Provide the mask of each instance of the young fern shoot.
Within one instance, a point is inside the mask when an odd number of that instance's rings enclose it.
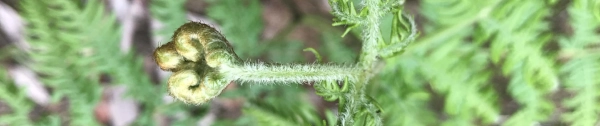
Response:
[[[367,1],[359,13],[356,13],[354,5],[351,1],[329,0],[333,13],[336,17],[334,25],[348,25],[346,32],[355,27],[363,27],[363,44],[360,60],[355,64],[350,65],[338,64],[282,64],[255,62],[244,62],[237,55],[225,37],[215,29],[203,23],[191,22],[185,24],[175,31],[171,41],[157,48],[154,53],[155,60],[162,70],[174,72],[167,82],[170,95],[183,102],[196,105],[205,103],[214,98],[232,81],[260,83],[270,83],[287,84],[292,83],[315,82],[315,89],[319,95],[330,101],[338,100],[338,125],[351,125],[355,124],[374,125],[382,125],[381,108],[374,99],[365,93],[366,85],[377,72],[377,67],[382,58],[388,58],[402,52],[417,36],[416,26],[412,18],[403,14],[401,10],[403,2],[402,0],[382,1]],[[389,13],[393,14],[394,19],[391,38],[389,42],[384,42],[379,27],[381,17]],[[338,87],[339,82],[343,82],[342,88]]]
[[[154,57],[156,62],[162,70],[170,71],[175,73],[168,80],[168,88],[170,95],[186,103],[199,105],[206,102],[219,95],[222,90],[232,81],[267,83],[294,83],[345,80],[346,79],[351,82],[356,81],[358,77],[359,69],[352,65],[316,64],[309,65],[293,64],[282,64],[252,63],[249,62],[245,63],[236,55],[228,41],[215,29],[205,24],[197,22],[190,22],[183,25],[175,31],[171,41],[157,48],[154,53]]]

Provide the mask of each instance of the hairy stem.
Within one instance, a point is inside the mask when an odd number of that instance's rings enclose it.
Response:
[[[365,7],[362,9],[367,9],[368,13],[365,17],[364,22],[362,25],[364,27],[363,36],[363,44],[359,64],[363,70],[360,77],[356,83],[352,83],[349,94],[345,95],[348,100],[346,104],[345,108],[340,115],[340,119],[342,125],[352,125],[355,117],[360,108],[368,109],[369,114],[375,119],[374,125],[381,125],[381,119],[379,115],[373,111],[374,109],[370,103],[366,101],[365,94],[365,84],[367,84],[369,80],[375,73],[372,71],[376,64],[378,60],[377,56],[379,51],[378,46],[381,34],[379,30],[379,22],[382,15],[380,3],[382,1],[365,1]]]
[[[224,75],[227,79],[240,81],[245,82],[270,83],[298,83],[314,81],[337,80],[343,80],[347,78],[349,82],[355,82],[359,75],[360,71],[361,70],[352,65],[344,65],[322,64],[308,64],[304,65],[294,64],[276,64],[254,63],[247,63],[240,65],[229,68],[223,68],[220,70]]]
[[[363,69],[367,69],[370,70],[373,66],[374,62],[377,61],[377,54],[378,50],[377,45],[379,41],[379,38],[381,34],[379,30],[379,22],[382,14],[380,14],[379,10],[380,8],[379,3],[381,2],[377,1],[366,1],[365,6],[366,7],[362,9],[367,9],[368,11],[365,21],[363,25],[365,30],[363,33],[363,43],[361,55],[360,60],[361,66],[362,64]]]

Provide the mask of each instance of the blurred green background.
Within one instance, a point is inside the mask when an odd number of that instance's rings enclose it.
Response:
[[[295,85],[230,84],[220,96],[209,103],[198,106],[187,105],[173,99],[166,92],[166,79],[169,73],[159,70],[151,56],[153,49],[169,40],[174,30],[187,21],[205,22],[219,29],[232,44],[237,54],[244,60],[286,63],[315,63],[314,53],[301,51],[306,48],[315,48],[324,58],[323,62],[352,63],[357,62],[361,44],[361,28],[354,29],[347,35],[340,38],[346,27],[333,27],[328,0],[0,0],[0,126],[47,125],[70,125],[77,126],[100,125],[285,125],[333,125],[336,119],[337,102],[328,102],[316,95],[311,83]],[[383,109],[381,113],[385,125],[457,125],[461,126],[470,125],[598,125],[600,104],[600,0],[410,0],[404,1],[404,10],[415,17],[420,36],[402,55],[386,59],[383,68],[369,84],[367,91]],[[380,26],[383,35],[391,34],[392,15],[386,15]],[[362,6],[361,1],[355,0],[356,6]]]

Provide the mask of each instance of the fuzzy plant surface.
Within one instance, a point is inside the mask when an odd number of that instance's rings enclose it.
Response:
[[[376,125],[383,125],[379,114],[382,110],[373,98],[365,94],[365,86],[377,72],[377,66],[381,62],[381,58],[390,57],[402,51],[416,37],[416,27],[412,18],[402,14],[401,8],[404,1],[365,1],[365,6],[360,13],[356,12],[353,2],[333,0],[329,1],[337,17],[335,25],[351,25],[348,31],[355,27],[363,28],[363,46],[359,62],[355,64],[287,64],[256,62],[245,62],[237,56],[231,45],[221,33],[209,25],[198,22],[189,22],[179,27],[174,33],[171,41],[157,48],[154,53],[155,60],[162,70],[174,72],[167,82],[170,95],[183,102],[197,105],[205,103],[219,95],[226,86],[232,81],[271,84],[301,84],[305,82],[315,82],[315,87],[319,95],[323,96],[330,101],[339,99],[340,110],[338,124],[343,125],[361,124]],[[382,36],[379,30],[380,18],[389,14],[394,17],[392,34],[388,42],[381,40]],[[337,81],[343,82],[343,87],[339,88]]]

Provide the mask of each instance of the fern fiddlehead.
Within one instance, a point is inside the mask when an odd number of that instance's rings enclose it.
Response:
[[[215,97],[225,88],[228,82],[220,79],[223,75],[213,72],[221,65],[230,66],[240,61],[236,54],[232,51],[231,47],[222,35],[212,27],[201,23],[191,22],[183,25],[177,30],[173,36],[173,41],[159,47],[154,54],[155,60],[161,69],[174,72],[174,73],[168,80],[168,89],[171,95],[187,103],[198,104],[203,103]]]
[[[341,80],[346,78],[351,82],[356,80],[359,69],[351,65],[334,65],[330,64],[318,65],[282,64],[252,63],[244,63],[234,52],[232,47],[226,39],[215,29],[205,24],[197,22],[190,22],[183,25],[175,31],[171,41],[157,48],[154,53],[154,57],[156,62],[162,70],[175,72],[168,80],[168,89],[171,95],[179,100],[189,104],[202,104],[217,96],[226,87],[229,82],[236,80],[244,82],[273,83],[300,83],[308,81]]]

